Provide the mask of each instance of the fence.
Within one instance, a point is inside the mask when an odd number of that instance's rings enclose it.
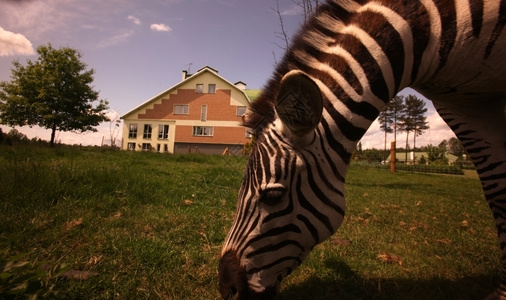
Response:
[[[415,165],[396,164],[396,170],[399,171],[420,172],[431,173],[447,174],[458,175],[464,175],[463,169],[457,166],[430,165],[415,164]],[[386,170],[390,170],[390,164],[368,164],[363,162],[361,163],[354,163],[356,164],[365,165],[379,169]]]

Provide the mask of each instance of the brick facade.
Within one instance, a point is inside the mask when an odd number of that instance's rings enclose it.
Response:
[[[146,109],[145,114],[138,114],[138,119],[163,119],[186,120],[201,120],[202,105],[207,105],[207,120],[224,121],[230,121],[241,122],[241,117],[236,115],[237,107],[230,105],[231,90],[218,90],[213,94],[208,94],[204,93],[200,94],[196,93],[194,89],[178,89],[176,94],[172,94],[167,98],[161,99],[161,103],[157,104],[156,103],[152,109]],[[187,115],[180,115],[174,114],[174,105],[189,105],[189,111]]]
[[[177,127],[175,138],[176,142],[195,143],[201,143],[224,144],[242,144],[249,142],[250,138],[246,138],[246,128],[238,126],[236,127],[225,127],[213,126],[213,136],[193,136],[193,126],[187,126],[181,125]]]

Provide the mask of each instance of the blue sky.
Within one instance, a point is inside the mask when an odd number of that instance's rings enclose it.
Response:
[[[112,116],[122,115],[146,100],[179,82],[182,69],[189,69],[193,72],[207,65],[217,69],[222,76],[232,82],[241,81],[247,83],[247,88],[260,89],[272,73],[276,59],[280,59],[284,52],[275,44],[281,44],[276,32],[280,30],[278,18],[272,8],[277,4],[275,0],[260,1],[256,0],[153,0],[147,1],[123,0],[46,0],[0,0],[0,81],[10,81],[12,61],[17,60],[23,63],[37,58],[34,51],[38,46],[51,43],[53,47],[70,47],[80,51],[84,62],[95,71],[94,88],[100,92],[100,98],[109,100]],[[108,136],[110,132],[109,123],[99,126],[99,133],[76,134],[60,133],[59,138],[65,143],[100,144],[103,136]],[[302,18],[296,5],[290,0],[279,0],[280,9],[284,16],[285,25],[289,34],[295,34]],[[441,119],[434,118],[429,139],[425,143],[437,144],[443,139],[452,137],[447,128],[436,129],[442,125]],[[384,147],[381,136],[374,124],[362,142],[365,147]],[[43,139],[49,139],[49,133],[38,128],[21,127],[17,129],[31,137],[37,136]],[[420,145],[424,144],[424,134],[420,139]],[[10,130],[3,125],[4,132]]]

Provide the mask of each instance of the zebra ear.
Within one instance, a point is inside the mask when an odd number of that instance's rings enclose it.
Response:
[[[284,76],[281,82],[278,94],[276,98],[275,107],[276,112],[283,124],[284,130],[288,129],[289,133],[297,137],[302,138],[311,133],[318,125],[322,117],[323,105],[323,99],[319,88],[315,82],[307,75],[300,71],[291,71]]]

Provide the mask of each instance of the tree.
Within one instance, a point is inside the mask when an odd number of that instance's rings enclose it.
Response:
[[[54,146],[55,134],[57,130],[82,132],[89,131],[98,131],[93,127],[108,119],[104,113],[108,108],[108,101],[100,100],[97,106],[93,106],[93,102],[98,100],[98,92],[94,91],[92,86],[94,69],[86,70],[86,65],[81,60],[81,54],[76,50],[69,48],[54,49],[50,44],[37,47],[38,58],[35,62],[28,60],[26,66],[21,65],[18,61],[14,61],[10,82],[0,82],[0,123],[12,126],[37,125],[51,130],[50,147]]]
[[[303,11],[304,23],[308,22],[310,17],[314,14],[319,7],[320,5],[320,1],[318,0],[304,0],[298,1],[292,0],[292,2],[298,5],[302,10]]]
[[[29,140],[27,136],[16,129],[11,129],[7,134],[7,138],[12,142],[17,143],[22,142],[26,142]]]
[[[387,147],[387,133],[394,133],[394,139],[396,142],[397,130],[404,115],[404,96],[400,95],[397,95],[389,102],[383,111],[379,114],[378,120],[380,124],[380,129],[385,132],[384,143],[384,150],[385,156],[389,156],[386,147]]]
[[[429,164],[438,164],[447,165],[448,161],[445,155],[446,151],[446,145],[444,140],[438,147],[431,145],[432,144],[427,145],[427,151]]]
[[[303,20],[302,24],[305,24],[316,11],[320,5],[320,0],[293,0],[291,1],[302,9]],[[277,45],[280,49],[287,50],[290,43],[290,38],[288,33],[285,28],[284,23],[283,15],[280,9],[279,4],[279,0],[276,0],[276,8],[273,8],[277,15],[279,20],[280,26],[280,32],[276,32],[276,37],[282,41],[283,45]]]
[[[458,157],[461,158],[464,153],[465,155],[465,150],[462,144],[457,138],[453,137],[447,141],[446,145],[448,153],[449,153]]]
[[[384,139],[384,152],[386,158],[387,148],[387,134],[389,133],[393,133],[393,113],[391,109],[389,109],[390,102],[384,110],[379,114],[378,119],[380,126],[381,131],[385,132]]]
[[[404,115],[401,121],[402,126],[402,130],[406,132],[406,160],[407,162],[408,143],[409,133],[412,132],[414,133],[413,142],[413,149],[416,150],[416,136],[421,135],[425,130],[429,128],[428,123],[426,119],[425,113],[427,112],[427,108],[425,108],[425,102],[413,95],[408,95],[405,99],[404,111]]]
[[[280,32],[275,32],[277,38],[281,40],[283,43],[283,45],[276,44],[278,47],[286,51],[288,49],[289,45],[289,37],[284,25],[284,21],[279,5],[279,0],[276,0],[276,9],[273,8],[277,15],[280,23]]]
[[[112,147],[116,147],[116,143],[118,135],[120,131],[121,121],[118,114],[114,113],[112,116],[108,117],[110,123],[109,124],[109,130],[110,146]]]
[[[396,136],[401,123],[401,121],[404,117],[404,96],[400,95],[396,95],[387,105],[387,110],[389,110],[392,116],[393,121],[391,125],[392,127],[393,125],[394,138],[395,142],[397,140]]]

